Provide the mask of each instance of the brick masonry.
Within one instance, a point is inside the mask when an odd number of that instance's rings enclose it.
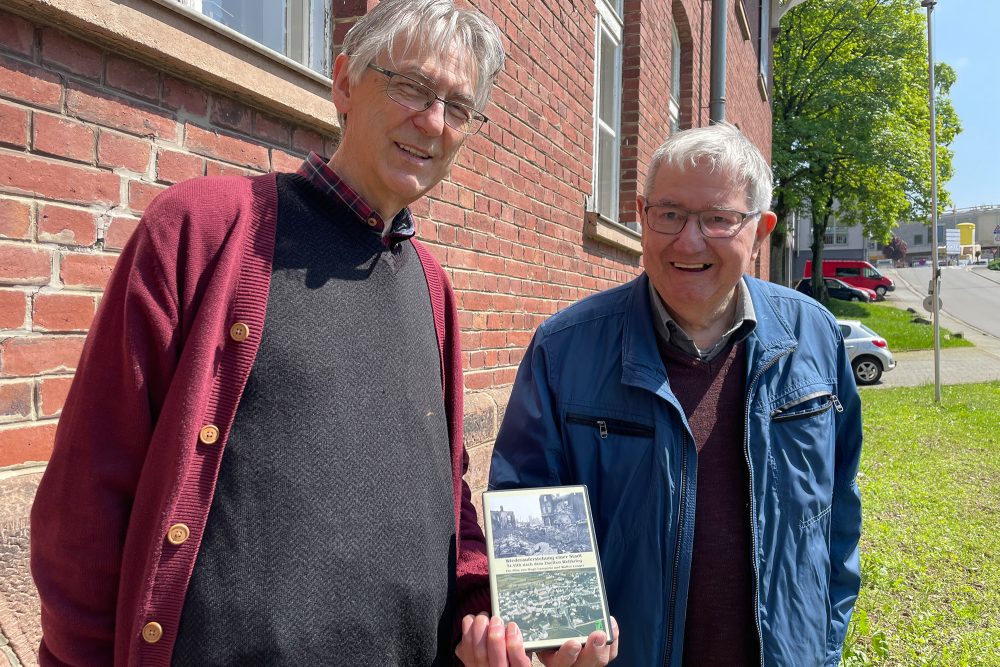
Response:
[[[115,260],[152,198],[170,184],[205,174],[251,174],[294,169],[309,149],[330,155],[337,139],[254,107],[176,72],[135,60],[111,43],[92,43],[47,24],[42,9],[22,15],[0,10],[0,468],[48,459],[57,421],[86,333]],[[592,191],[594,76],[596,11],[571,0],[527,4],[516,0],[485,0],[475,3],[498,23],[505,35],[509,64],[499,76],[485,131],[469,139],[449,177],[413,207],[420,236],[447,269],[458,296],[467,393],[466,443],[470,457],[469,480],[477,500],[485,485],[491,448],[519,361],[535,327],[548,316],[591,293],[625,282],[643,270],[639,256],[584,236],[585,200]],[[681,127],[708,123],[710,8],[697,0],[624,0],[621,222],[634,222],[634,200],[653,152],[668,133],[667,105],[671,73],[670,24],[675,23],[681,39]],[[758,88],[756,51],[740,33],[734,11],[729,21],[727,113],[769,157],[771,110]],[[352,20],[375,3],[370,0],[335,1],[334,36],[339,42]],[[0,666],[6,648],[0,637]]]

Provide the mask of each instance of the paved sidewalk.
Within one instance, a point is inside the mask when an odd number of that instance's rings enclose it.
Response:
[[[940,351],[940,372],[942,384],[960,384],[1000,380],[1000,339],[981,331],[942,312],[941,317],[941,328],[960,334],[976,346],[971,348],[945,348]],[[934,350],[893,353],[898,365],[895,369],[884,374],[879,384],[872,386],[880,387],[915,386],[934,383]],[[888,294],[885,304],[904,309],[911,308],[919,315],[929,320],[933,316],[922,308],[923,296],[901,285],[896,290]]]

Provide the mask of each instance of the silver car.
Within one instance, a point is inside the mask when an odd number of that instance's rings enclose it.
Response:
[[[884,372],[889,371],[895,368],[896,363],[885,339],[857,320],[844,320],[838,319],[837,322],[841,329],[845,340],[845,345],[852,367],[856,381],[858,385],[869,385],[877,383]]]

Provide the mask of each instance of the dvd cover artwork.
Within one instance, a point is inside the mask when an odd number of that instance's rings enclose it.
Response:
[[[591,631],[600,630],[611,633],[605,592],[586,486],[571,486],[489,491],[483,495],[493,612],[506,622],[515,621],[522,632],[527,650],[558,647],[571,638],[584,642]]]

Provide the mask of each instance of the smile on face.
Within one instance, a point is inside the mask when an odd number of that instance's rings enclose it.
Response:
[[[467,135],[444,124],[444,104],[437,100],[425,111],[416,111],[405,107],[386,96],[388,76],[367,68],[357,85],[351,86],[346,72],[350,56],[340,54],[335,61],[333,75],[333,99],[339,112],[348,115],[340,145],[330,161],[330,167],[387,220],[430,190],[447,175]],[[459,47],[435,52],[419,50],[377,57],[375,64],[425,83],[442,98],[474,106],[475,68],[468,53]]]
[[[673,318],[691,335],[696,331],[729,326],[735,306],[736,287],[743,274],[751,268],[762,244],[775,225],[776,219],[773,213],[765,210],[757,219],[749,220],[736,236],[729,238],[707,238],[701,233],[696,216],[691,216],[682,230],[674,235],[659,233],[645,225],[644,206],[648,204],[671,204],[690,211],[713,209],[749,211],[747,189],[724,173],[713,173],[700,165],[682,170],[668,165],[660,165],[647,197],[639,196],[637,200],[638,213],[643,223],[642,230],[643,264],[650,281]]]

